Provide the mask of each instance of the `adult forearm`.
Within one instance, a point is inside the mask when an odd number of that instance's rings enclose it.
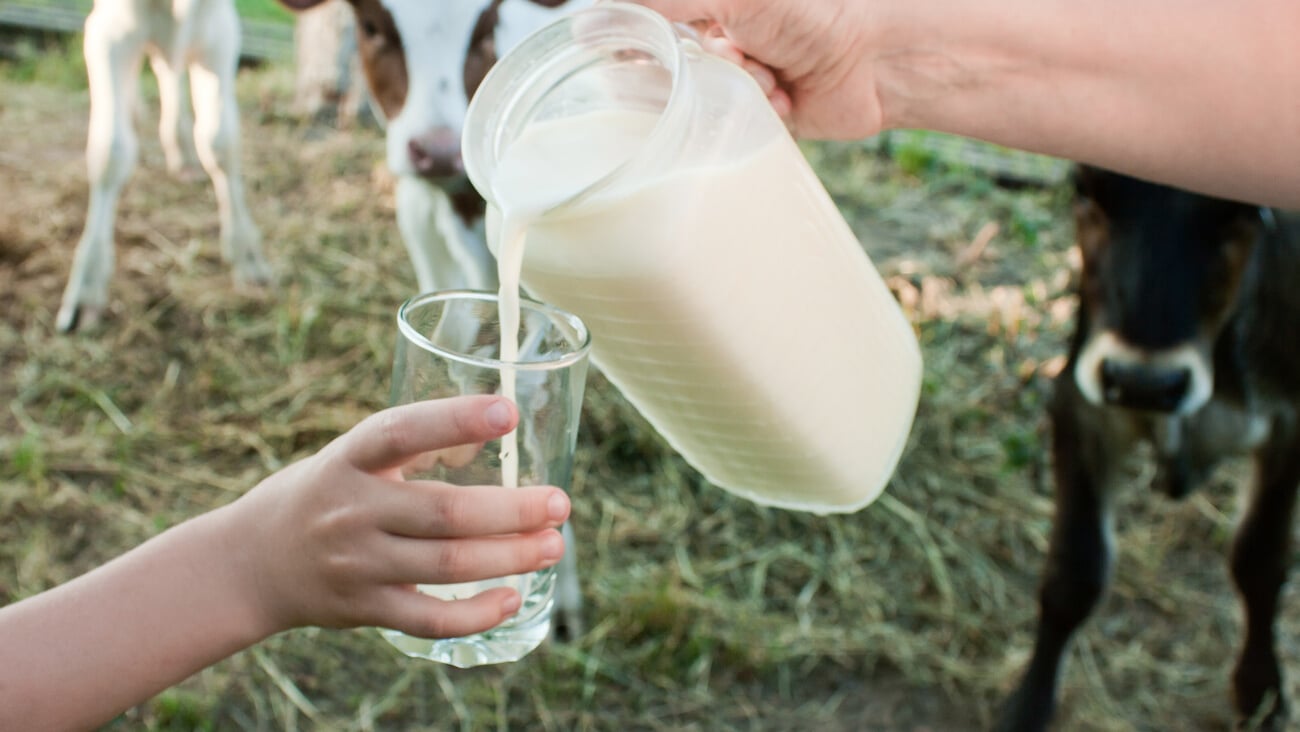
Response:
[[[1137,175],[1221,195],[1300,207],[1300,45],[1294,36],[1300,27],[1300,4],[1290,0],[1244,0],[1230,4],[1211,0],[1102,0],[1084,3],[1059,0],[992,0],[980,3],[948,0],[941,2],[909,2],[892,20],[885,45],[874,61],[884,125],[944,131],[1122,170]]]
[[[229,562],[211,562],[212,553],[229,551],[229,541],[222,533],[223,511],[216,511],[173,528],[124,555],[70,582],[0,610],[0,729],[45,730],[90,729],[215,662],[260,640],[272,631],[256,611],[251,596]]]

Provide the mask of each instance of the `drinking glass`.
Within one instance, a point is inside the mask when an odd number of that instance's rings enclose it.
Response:
[[[444,449],[418,457],[407,471],[407,478],[432,479],[460,485],[511,485],[511,473],[517,473],[517,485],[553,485],[568,491],[590,348],[589,331],[578,317],[548,305],[521,298],[518,358],[506,362],[500,359],[502,342],[497,295],[471,291],[442,291],[416,295],[399,308],[391,404],[462,395],[512,392],[520,416],[514,433],[482,445],[473,444]],[[443,639],[421,639],[384,628],[380,633],[406,655],[442,662],[461,668],[520,660],[549,635],[556,583],[556,566],[531,573],[450,585],[419,585],[421,592],[445,599],[465,598],[497,586],[514,586],[524,600],[520,611],[499,626],[476,635]]]

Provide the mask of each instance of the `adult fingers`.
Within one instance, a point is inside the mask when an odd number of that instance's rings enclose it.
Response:
[[[702,45],[708,52],[726,59],[738,65],[743,65],[746,57],[742,51],[728,38],[724,35],[720,27],[712,26],[708,32],[702,37]]]
[[[470,582],[533,572],[556,564],[564,554],[565,546],[561,533],[554,528],[526,534],[450,540],[419,540],[391,537],[384,550],[384,562],[374,579],[386,584],[432,584],[443,585]]]
[[[768,99],[773,109],[786,125],[793,136],[799,137],[799,130],[796,124],[793,101],[788,92],[778,87],[768,94]]]
[[[632,1],[657,11],[671,21],[689,22],[699,20],[717,20],[721,4],[720,0],[632,0]]]
[[[412,403],[384,410],[368,417],[339,439],[338,447],[351,464],[364,471],[380,471],[396,467],[420,453],[457,445],[485,442],[507,433],[517,422],[517,410],[510,401],[496,395],[458,397]]]
[[[389,493],[391,497],[378,514],[377,523],[380,529],[389,533],[413,538],[453,538],[529,532],[560,525],[569,516],[570,500],[561,489],[549,486],[530,486],[513,489],[496,486],[459,486],[433,481],[408,481]]]
[[[506,620],[518,610],[522,601],[518,592],[510,588],[495,588],[466,599],[447,601],[425,595],[410,587],[393,587],[383,617],[376,620],[375,624],[418,637],[429,638],[445,638],[465,636],[487,630]]]
[[[765,96],[770,97],[778,90],[778,84],[775,73],[768,66],[747,57],[740,62],[741,67],[758,83]]]
[[[775,71],[767,65],[745,54],[715,25],[705,35],[703,41],[704,48],[711,53],[727,59],[740,66],[756,81],[774,110],[790,129],[794,131],[792,116],[793,104],[789,93],[781,84]]]

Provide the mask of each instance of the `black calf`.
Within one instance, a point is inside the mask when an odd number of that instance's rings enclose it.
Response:
[[[1091,169],[1078,174],[1077,235],[1083,258],[1079,314],[1066,368],[1057,379],[1050,412],[1056,489],[1056,513],[1040,595],[1040,621],[1030,664],[996,726],[1002,732],[1044,730],[1051,721],[1069,640],[1099,601],[1109,580],[1113,555],[1111,527],[1112,479],[1116,468],[1139,441],[1150,441],[1159,460],[1155,488],[1173,497],[1185,496],[1224,455],[1254,451],[1256,480],[1233,543],[1230,570],[1245,610],[1244,641],[1232,677],[1237,718],[1263,724],[1255,729],[1282,730],[1288,713],[1273,635],[1278,599],[1286,574],[1290,529],[1300,476],[1300,439],[1296,419],[1300,409],[1300,219]]]

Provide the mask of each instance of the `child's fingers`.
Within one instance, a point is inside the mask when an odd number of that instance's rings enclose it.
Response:
[[[548,486],[530,486],[513,489],[496,486],[458,486],[432,481],[409,481],[396,490],[386,493],[384,504],[378,508],[376,522],[379,528],[387,533],[414,538],[453,538],[529,532],[557,526],[567,518],[570,508],[569,498],[561,489]]]
[[[367,418],[339,439],[339,447],[351,464],[364,471],[380,471],[396,467],[421,453],[457,445],[486,442],[507,433],[517,423],[517,410],[508,400],[497,396],[484,395],[459,397],[419,402],[386,409]]]
[[[425,638],[446,638],[466,636],[487,630],[498,625],[516,612],[520,606],[521,598],[516,590],[509,588],[495,588],[466,599],[446,601],[422,594],[413,588],[394,588],[384,615],[376,624],[414,636]]]
[[[401,472],[403,476],[409,478],[423,472],[433,471],[440,465],[450,468],[461,468],[471,463],[478,455],[486,443],[469,443],[463,445],[459,445],[421,453],[402,465]]]
[[[563,539],[558,530],[548,529],[526,534],[453,540],[417,540],[393,537],[387,543],[384,555],[386,561],[379,570],[374,580],[384,584],[457,584],[533,572],[556,564],[563,555],[565,548]]]

